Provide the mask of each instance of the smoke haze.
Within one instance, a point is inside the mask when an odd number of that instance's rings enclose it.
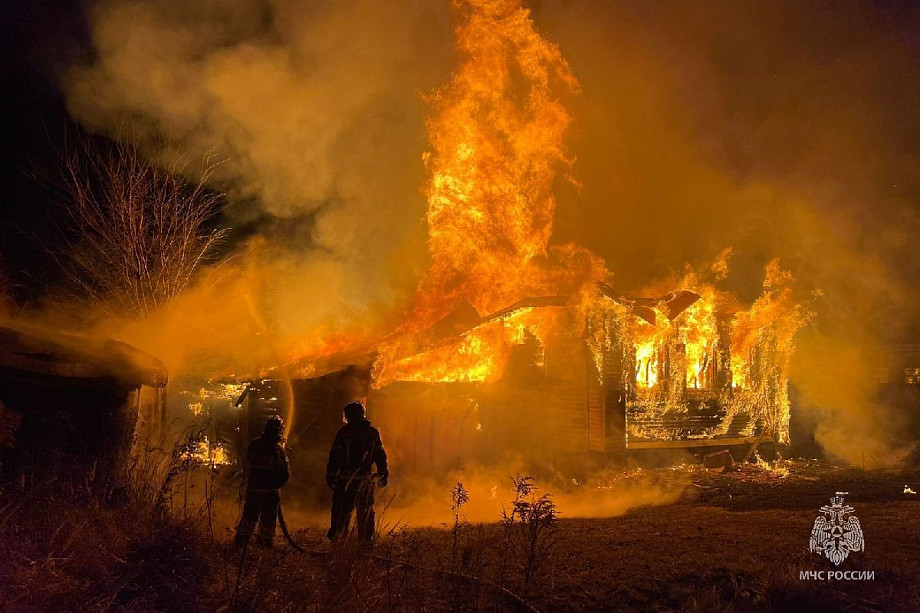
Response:
[[[71,113],[88,127],[115,136],[128,123],[140,147],[155,159],[196,158],[210,154],[219,161],[216,186],[229,194],[225,223],[237,229],[237,238],[259,237],[262,269],[266,318],[281,336],[307,332],[331,316],[358,319],[380,303],[391,303],[414,287],[424,249],[421,153],[425,146],[423,93],[432,90],[449,71],[451,25],[449,10],[429,2],[270,3],[211,0],[204,2],[102,2],[92,14],[96,61],[72,70],[67,87]]]
[[[576,167],[584,188],[561,203],[557,239],[578,240],[604,257],[623,287],[642,287],[646,279],[670,275],[686,261],[700,266],[726,246],[734,247],[728,286],[748,301],[757,294],[757,267],[774,255],[795,274],[802,292],[821,290],[814,325],[801,333],[791,375],[803,408],[823,407],[815,416],[818,440],[832,452],[854,461],[871,453],[882,462],[900,425],[873,397],[879,368],[885,366],[884,344],[912,339],[916,327],[917,232],[919,123],[913,111],[920,102],[918,43],[916,33],[920,12],[859,4],[842,11],[832,3],[757,2],[727,5],[649,3],[592,8],[588,2],[540,4],[539,25],[558,40],[584,90],[574,111]]]
[[[908,5],[849,4],[844,12],[831,2],[629,3],[545,0],[531,4],[538,30],[557,43],[582,88],[572,107],[571,148],[580,189],[559,180],[554,243],[573,242],[603,256],[620,290],[638,292],[655,280],[679,276],[686,263],[703,267],[727,247],[734,248],[726,286],[748,302],[759,294],[764,264],[776,257],[795,274],[803,300],[819,289],[814,324],[801,333],[791,375],[801,402],[819,425],[817,435],[830,452],[851,460],[897,447],[897,420],[874,402],[875,377],[887,343],[911,340],[917,329],[917,300],[920,162],[920,11]],[[104,1],[92,12],[95,60],[72,70],[66,86],[71,113],[88,128],[115,136],[126,121],[136,128],[140,147],[156,160],[213,153],[224,161],[216,178],[230,200],[225,223],[238,229],[240,275],[231,275],[223,293],[210,288],[186,300],[218,330],[239,322],[240,303],[257,312],[248,321],[282,339],[311,338],[315,330],[396,320],[426,268],[422,154],[426,149],[424,95],[448,82],[454,65],[453,15],[448,2],[417,0],[322,2],[210,0],[195,3]]]

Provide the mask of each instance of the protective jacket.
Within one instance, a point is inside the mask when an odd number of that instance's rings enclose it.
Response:
[[[247,456],[249,475],[247,486],[247,491],[259,491],[278,490],[286,484],[290,475],[288,457],[280,440],[264,435],[253,440],[248,447]]]
[[[369,474],[374,463],[379,474],[385,477],[388,473],[387,456],[381,440],[380,433],[366,418],[355,423],[349,423],[341,428],[338,432],[331,448],[327,465],[327,481],[331,486],[337,481],[346,481]]]

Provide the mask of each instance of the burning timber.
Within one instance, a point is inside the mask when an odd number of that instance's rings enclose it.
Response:
[[[786,444],[789,440],[788,362],[793,348],[792,339],[802,321],[801,312],[787,303],[788,293],[772,285],[756,303],[745,309],[732,295],[702,284],[655,298],[625,297],[603,283],[590,295],[530,297],[484,317],[466,304],[421,333],[391,335],[375,352],[361,356],[336,356],[301,365],[288,390],[280,381],[267,380],[251,384],[245,423],[264,421],[266,414],[283,411],[285,393],[291,395],[296,424],[292,438],[304,448],[322,447],[339,422],[341,408],[347,400],[364,399],[373,419],[388,435],[388,449],[402,466],[457,468],[468,462],[487,463],[516,458],[555,469],[623,459],[627,451],[658,448],[699,448],[768,442]]]
[[[293,413],[292,462],[300,463],[293,450],[325,447],[346,400],[362,399],[385,435],[395,463],[433,470],[511,459],[555,469],[623,457],[627,451],[652,447],[700,447],[767,440],[783,445],[789,438],[788,366],[796,332],[807,317],[804,307],[793,302],[789,276],[774,260],[767,268],[763,294],[747,308],[692,273],[672,284],[677,291],[647,299],[621,296],[604,282],[612,277],[602,259],[581,245],[551,243],[555,207],[554,184],[569,173],[573,161],[564,144],[570,118],[564,103],[579,85],[558,47],[538,33],[528,11],[518,3],[469,0],[455,3],[461,19],[456,31],[459,63],[449,83],[435,92],[427,127],[431,147],[425,153],[429,270],[421,277],[413,304],[399,329],[363,356],[332,356],[282,369],[289,373],[278,382],[257,381],[244,403],[244,416],[265,409]],[[729,249],[712,270],[717,281],[726,274]]]

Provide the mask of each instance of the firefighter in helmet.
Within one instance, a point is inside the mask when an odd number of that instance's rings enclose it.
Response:
[[[251,442],[247,451],[246,480],[246,494],[242,517],[237,527],[234,543],[240,546],[246,545],[250,541],[258,520],[259,528],[257,541],[260,546],[271,547],[274,539],[281,489],[289,479],[289,463],[282,439],[283,419],[276,415],[268,418],[262,435]]]
[[[382,444],[379,432],[365,416],[365,407],[359,402],[352,402],[345,406],[343,411],[346,424],[337,433],[330,452],[327,467],[327,485],[333,492],[330,530],[327,535],[330,540],[335,541],[347,531],[352,512],[356,512],[357,531],[360,541],[366,545],[372,544],[374,537],[374,490],[376,486],[386,487],[389,474],[386,453]],[[372,465],[376,465],[377,475],[371,473]]]

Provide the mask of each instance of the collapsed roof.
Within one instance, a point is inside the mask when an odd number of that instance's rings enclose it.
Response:
[[[504,317],[524,308],[560,307],[572,305],[576,297],[563,295],[528,297],[493,313],[482,316],[468,303],[463,302],[449,314],[423,331],[404,336],[397,332],[386,337],[382,343],[398,343],[392,357],[398,359],[420,354],[455,341],[479,326]],[[638,317],[653,325],[657,325],[661,317],[673,321],[701,298],[700,294],[687,290],[678,290],[661,297],[632,297],[623,295],[605,283],[598,283],[598,290],[600,295],[627,308]],[[359,366],[370,368],[379,354],[377,349],[360,351],[342,352],[312,360],[306,360],[295,365],[296,377],[312,378],[339,371],[349,366]],[[729,316],[743,308],[732,295],[726,293],[720,300],[718,311]]]

